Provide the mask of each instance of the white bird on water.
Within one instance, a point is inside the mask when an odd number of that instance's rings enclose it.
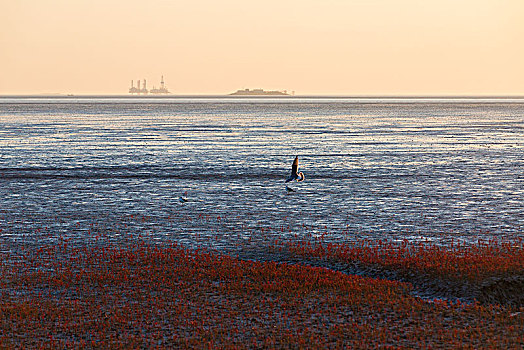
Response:
[[[187,190],[186,192],[185,190],[184,195],[179,197],[179,201],[183,203],[188,202],[187,194]]]
[[[292,166],[291,175],[287,178],[285,182],[287,183],[287,182],[295,180],[298,182],[304,181],[305,179],[305,177],[303,173],[302,172],[298,172],[298,166],[299,161],[298,160],[298,156],[296,156],[293,162]]]

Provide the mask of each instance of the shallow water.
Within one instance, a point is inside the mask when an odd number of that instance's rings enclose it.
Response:
[[[524,100],[458,100],[451,103],[441,100],[272,99],[194,98],[146,99],[89,99],[85,98],[27,99],[0,99],[0,234],[4,239],[45,241],[64,236],[82,241],[103,233],[116,239],[141,235],[155,239],[179,240],[185,243],[227,248],[255,237],[261,244],[266,238],[322,235],[336,241],[364,238],[448,241],[452,239],[473,240],[480,238],[523,236],[524,214]],[[284,182],[296,154],[307,181],[290,185],[297,192],[287,193]],[[183,204],[178,199],[186,190],[189,201]]]

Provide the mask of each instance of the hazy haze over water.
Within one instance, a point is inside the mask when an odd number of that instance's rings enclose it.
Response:
[[[524,2],[520,0],[356,0],[348,1],[288,0],[247,1],[243,0],[156,1],[130,0],[37,0],[0,1],[1,42],[0,67],[0,95],[53,93],[74,94],[126,94],[132,81],[147,79],[147,88],[158,87],[162,75],[169,90],[176,94],[226,94],[242,88],[295,91],[299,94],[340,94],[461,95],[468,94],[523,95],[524,68],[524,45],[520,45],[524,32]]]

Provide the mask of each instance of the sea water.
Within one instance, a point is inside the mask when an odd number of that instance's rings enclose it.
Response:
[[[5,240],[51,241],[63,236],[78,241],[94,240],[101,233],[116,240],[141,236],[151,240],[178,241],[188,245],[203,245],[224,250],[246,240],[258,240],[260,245],[266,244],[268,238],[312,238],[320,236],[334,241],[367,240],[430,240],[442,242],[523,236],[524,214],[524,99],[393,99],[317,98],[246,98],[192,97],[148,98],[58,97],[54,98],[0,98],[0,237]],[[296,154],[306,181],[287,183],[294,192],[287,191],[285,182]]]

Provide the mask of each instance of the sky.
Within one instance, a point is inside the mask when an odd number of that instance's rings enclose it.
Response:
[[[524,95],[524,0],[266,0],[262,1],[224,0],[0,0],[0,95],[60,93],[69,94],[127,94],[132,80],[147,79],[148,88],[159,85],[161,74],[172,94],[226,94],[242,88],[257,88],[294,91],[299,95]]]

